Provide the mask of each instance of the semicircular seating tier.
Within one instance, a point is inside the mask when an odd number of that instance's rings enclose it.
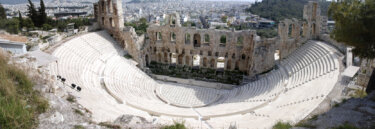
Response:
[[[272,124],[281,119],[297,122],[305,117],[317,107],[331,91],[337,82],[339,73],[339,57],[335,54],[336,50],[327,44],[317,41],[312,40],[307,42],[286,58],[281,61],[275,69],[261,77],[257,80],[237,87],[231,90],[224,90],[200,87],[167,82],[157,81],[150,77],[136,66],[136,62],[123,57],[124,52],[108,34],[104,30],[83,35],[73,39],[65,43],[56,50],[53,55],[59,58],[57,63],[50,65],[51,75],[60,75],[66,79],[68,83],[74,83],[82,87],[83,91],[78,94],[80,98],[79,102],[84,106],[92,110],[95,118],[101,120],[114,119],[116,115],[127,114],[139,115],[145,117],[154,116],[158,116],[192,118],[199,120],[204,120],[213,127],[226,127],[234,121],[241,125],[249,125],[270,126],[266,124],[261,124],[258,122],[267,122]]]

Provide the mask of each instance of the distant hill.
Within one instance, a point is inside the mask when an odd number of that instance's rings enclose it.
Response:
[[[308,3],[309,0],[262,0],[262,2],[257,2],[253,4],[250,8],[246,9],[248,11],[259,16],[277,21],[284,20],[282,19],[289,18],[293,18],[302,19],[303,15],[303,11],[304,5]],[[322,15],[326,16],[327,15],[327,11],[330,4],[330,1],[320,0],[319,5],[321,6],[322,14]]]

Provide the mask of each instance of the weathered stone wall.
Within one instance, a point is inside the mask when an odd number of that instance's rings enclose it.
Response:
[[[99,0],[99,2],[94,4],[95,16],[101,27],[109,32],[129,54],[133,56],[141,68],[143,68],[153,61],[168,64],[182,65],[199,68],[207,68],[227,70],[230,71],[237,70],[248,73],[251,76],[270,70],[275,64],[275,53],[278,52],[282,60],[308,40],[313,39],[318,39],[322,30],[321,26],[323,25],[320,13],[320,8],[316,2],[310,2],[305,6],[303,15],[304,21],[299,21],[296,19],[288,19],[281,21],[278,27],[279,37],[268,39],[262,39],[256,35],[256,30],[244,30],[240,31],[230,30],[204,29],[200,29],[193,27],[181,27],[179,14],[175,13],[167,15],[164,22],[157,25],[150,25],[145,35],[139,36],[135,33],[134,28],[130,27],[124,27],[124,20],[122,16],[122,9],[121,0]]]
[[[199,67],[210,68],[216,69],[219,56],[220,57],[224,57],[224,70],[233,70],[237,69],[241,71],[247,72],[251,61],[253,57],[254,40],[255,32],[251,30],[241,31],[220,30],[208,29],[201,29],[185,27],[175,27],[167,25],[163,26],[150,26],[147,31],[150,41],[145,47],[144,51],[148,58],[147,63],[154,61],[162,63],[174,63],[178,65],[185,65],[193,67],[194,66],[193,61],[194,56],[200,56]],[[172,62],[172,58],[176,58],[176,62]],[[223,35],[225,37],[225,41],[221,39]],[[161,39],[156,35],[161,34]],[[174,34],[176,38],[172,38]]]

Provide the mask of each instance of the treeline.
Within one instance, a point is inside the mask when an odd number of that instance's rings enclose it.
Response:
[[[146,18],[140,18],[139,21],[127,22],[123,24],[126,26],[131,26],[136,30],[134,31],[138,34],[136,35],[141,35],[145,33],[146,33],[148,25],[147,22]]]
[[[303,17],[303,13],[304,5],[305,5],[311,0],[262,0],[262,2],[257,2],[250,7],[245,10],[247,11],[265,18],[275,20],[273,21],[278,21],[282,20],[286,18],[293,18],[302,19]],[[319,4],[321,8],[321,13],[323,16],[327,16],[327,11],[329,6],[331,2],[324,0],[319,0]]]
[[[61,32],[65,31],[66,28],[69,23],[75,23],[74,28],[77,29],[81,27],[82,26],[91,25],[92,23],[91,19],[85,18],[64,19],[58,20],[53,20],[52,18],[48,17],[45,11],[45,8],[43,0],[40,1],[40,8],[36,9],[33,3],[29,0],[28,10],[27,14],[27,18],[24,18],[20,12],[18,18],[14,18],[8,19],[6,17],[5,11],[1,4],[0,5],[0,29],[2,29],[8,32],[8,33],[17,34],[22,30],[30,31],[33,30],[43,30],[47,31],[56,28]]]

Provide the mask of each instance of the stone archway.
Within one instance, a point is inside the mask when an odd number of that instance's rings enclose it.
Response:
[[[239,62],[241,61],[236,61],[235,66],[235,70],[239,70]]]
[[[316,31],[316,26],[314,22],[312,25],[312,35],[315,35]]]
[[[178,64],[182,65],[183,63],[183,55],[179,55],[178,58]]]
[[[226,64],[227,67],[226,68],[227,70],[231,70],[232,68],[232,63],[230,59],[229,59]]]
[[[215,59],[211,59],[210,63],[210,67],[213,69],[215,69]]]
[[[164,62],[167,63],[168,63],[168,55],[165,51],[164,56]]]
[[[162,62],[162,58],[160,53],[158,53],[158,62],[161,63]]]
[[[190,65],[190,56],[186,55],[188,56],[185,56],[185,65],[191,66]]]
[[[207,67],[208,65],[208,60],[205,56],[203,59],[203,67]]]
[[[146,66],[149,66],[149,58],[147,54],[146,54],[145,58],[145,62]]]
[[[193,37],[194,41],[194,47],[200,47],[201,45],[201,38],[200,34],[194,34],[194,39]]]

